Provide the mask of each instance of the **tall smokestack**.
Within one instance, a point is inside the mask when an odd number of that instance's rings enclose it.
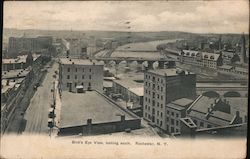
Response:
[[[244,32],[241,37],[241,55],[240,62],[242,63],[246,63],[247,62],[246,55],[246,50],[245,45],[246,45],[245,41],[245,37]]]

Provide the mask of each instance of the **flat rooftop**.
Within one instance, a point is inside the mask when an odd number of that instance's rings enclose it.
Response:
[[[137,117],[123,110],[123,109],[116,105],[111,102],[102,95],[95,91],[87,91],[84,93],[73,93],[65,91],[63,91],[62,94],[62,98],[61,117],[60,126],[61,128],[66,127],[78,126],[87,124],[87,119],[92,119],[92,124],[103,123],[111,122],[120,121],[121,119],[120,115],[125,115],[125,120],[137,119]]]
[[[128,90],[133,93],[137,95],[138,96],[144,96],[144,87],[139,87],[135,88],[129,88]]]
[[[185,75],[190,74],[194,74],[194,73],[180,69],[176,68],[178,69],[174,68],[170,68],[172,69],[162,69],[150,70],[147,72],[163,76],[169,76],[167,77],[172,76],[176,76],[180,74],[181,73],[185,73]]]
[[[27,76],[27,75],[30,71],[30,69],[26,68],[28,69],[19,69],[6,71],[2,71],[2,79],[19,78],[23,77]]]
[[[118,80],[113,80],[113,82],[118,84],[126,88],[131,88],[129,89],[133,88],[137,88],[144,87],[144,84],[143,83],[139,83],[134,81],[131,79],[120,79]]]
[[[180,110],[187,109],[193,101],[193,100],[185,98],[180,98],[182,99],[178,99],[174,101],[172,101],[172,102],[167,104],[167,108],[168,107],[178,110]]]
[[[60,63],[63,64],[68,64],[83,65],[105,65],[101,62],[99,62],[95,60],[83,59],[69,58],[60,58]]]
[[[21,56],[17,56],[17,58],[10,58],[2,59],[2,64],[15,64],[22,63],[26,63],[26,59],[28,55],[19,55]],[[33,60],[34,61],[39,57],[42,55],[38,54],[32,54]]]

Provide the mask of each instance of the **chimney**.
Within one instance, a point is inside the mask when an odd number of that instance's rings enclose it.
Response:
[[[238,111],[236,111],[236,117],[239,118],[240,116],[240,112]]]
[[[87,125],[92,125],[92,119],[87,119]]]
[[[121,122],[124,122],[125,120],[125,115],[121,115]]]

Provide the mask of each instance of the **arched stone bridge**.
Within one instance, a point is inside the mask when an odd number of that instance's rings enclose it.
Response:
[[[166,65],[170,67],[175,66],[175,64],[176,60],[171,58],[147,58],[131,57],[97,57],[94,59],[98,61],[102,61],[106,64],[110,63],[112,61],[116,64],[120,64],[122,62],[126,62],[127,66],[128,65],[131,63],[136,61],[139,64],[144,64],[142,63],[147,62],[148,68],[151,69],[152,69],[155,62],[158,62],[158,68],[163,69]]]

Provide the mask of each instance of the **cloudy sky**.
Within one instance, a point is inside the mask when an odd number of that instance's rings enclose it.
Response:
[[[231,0],[229,1],[191,1],[187,2],[181,1],[159,1],[155,2],[151,1],[145,2],[128,2],[130,1],[120,2],[116,1],[112,2],[99,1],[93,2],[89,1],[83,2],[78,1],[74,2],[60,2],[56,1],[52,2],[8,2],[4,1],[4,28],[32,29],[71,30],[97,30],[136,31],[182,31],[202,33],[248,33],[249,19],[249,2],[246,0]],[[128,21],[130,22],[129,24],[125,23]]]

